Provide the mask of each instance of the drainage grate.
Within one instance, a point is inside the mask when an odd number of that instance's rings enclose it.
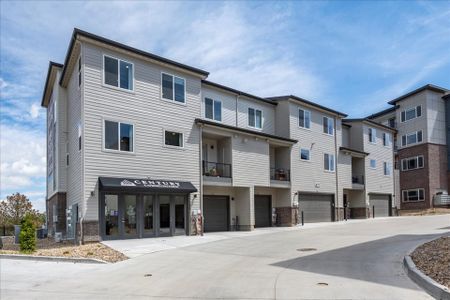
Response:
[[[151,277],[153,275],[151,274],[144,274],[144,277]]]
[[[328,283],[323,282],[319,282],[318,284],[317,282],[317,285],[322,286],[328,286]]]
[[[315,248],[300,248],[296,250],[299,251],[304,252],[313,251],[317,251],[317,249]]]

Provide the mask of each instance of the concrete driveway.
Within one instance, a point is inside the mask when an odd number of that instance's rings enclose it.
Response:
[[[365,299],[432,299],[406,276],[402,268],[402,259],[406,252],[421,243],[450,231],[450,215],[424,217],[407,217],[369,220],[344,224],[331,224],[305,230],[291,230],[262,234],[240,236],[138,256],[122,263],[106,265],[83,265],[79,264],[4,260],[0,261],[1,275],[1,299],[152,299]]]

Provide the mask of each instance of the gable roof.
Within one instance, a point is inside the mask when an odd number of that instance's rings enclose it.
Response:
[[[398,102],[406,98],[423,91],[425,90],[429,90],[441,93],[445,93],[449,91],[449,90],[435,85],[429,84],[427,84],[406,94],[405,94],[390,101],[387,103],[394,105]]]
[[[41,102],[41,106],[46,107],[48,104],[49,98],[51,94],[51,89],[56,78],[56,69],[60,69],[64,67],[63,66],[62,64],[51,61],[49,63],[46,80],[45,83]]]
[[[305,99],[299,97],[294,95],[284,95],[286,96],[281,96],[269,97],[265,98],[274,101],[281,101],[294,100],[303,104],[317,108],[331,113],[342,117],[347,117],[347,114],[337,111],[321,105]]]
[[[395,111],[400,106],[396,105],[394,106],[393,106],[378,112],[370,115],[366,118],[370,119],[373,119]]]

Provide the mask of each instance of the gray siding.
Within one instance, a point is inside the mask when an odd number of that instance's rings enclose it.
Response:
[[[254,100],[240,96],[238,104],[238,125],[239,127],[257,131],[266,133],[271,134],[275,134],[275,109],[274,105],[266,104],[261,101]],[[262,111],[263,117],[262,129],[256,129],[248,126],[248,110],[249,106],[251,108],[258,109]]]
[[[230,93],[225,92],[206,85],[202,85],[202,103],[201,107],[202,111],[202,118],[205,118],[204,103],[204,98],[210,98],[216,100],[222,101],[222,121],[220,123],[232,126],[237,126],[236,120],[236,96]]]

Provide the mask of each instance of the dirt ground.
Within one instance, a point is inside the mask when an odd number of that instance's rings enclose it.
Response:
[[[399,210],[399,216],[412,216],[431,215],[450,214],[450,208],[430,208],[432,209],[420,210]]]

